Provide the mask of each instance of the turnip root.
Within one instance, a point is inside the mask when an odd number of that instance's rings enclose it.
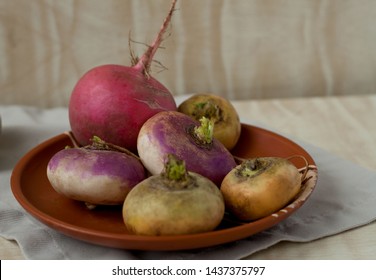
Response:
[[[126,198],[123,205],[123,220],[128,230],[133,233],[143,235],[168,235],[191,234],[210,231],[216,228],[220,223],[223,218],[225,208],[223,198],[221,193],[217,186],[208,179],[196,173],[191,172],[187,172],[183,161],[179,160],[173,155],[168,155],[165,171],[160,174],[152,176],[146,179],[133,188]]]
[[[138,132],[145,121],[158,112],[169,110],[177,110],[175,101],[168,89],[150,75],[150,67],[153,57],[161,43],[165,32],[170,22],[177,1],[174,0],[159,33],[153,43],[141,57],[131,59],[135,64],[130,67],[119,65],[101,65],[90,70],[79,79],[72,92],[69,105],[69,118],[71,129],[77,140],[81,145],[87,145],[92,137],[96,135],[105,141],[128,149],[135,153]]]
[[[144,165],[152,175],[160,174],[164,167],[164,161],[167,154],[173,154],[184,161],[188,170],[202,175],[213,181],[219,187],[224,177],[230,170],[237,165],[233,157],[223,144],[212,136],[213,130],[213,123],[204,117],[201,124],[192,118],[182,113],[174,111],[168,111],[158,113],[145,122],[140,131],[137,144],[138,149],[138,153]]]
[[[203,116],[214,121],[214,137],[218,139],[227,149],[231,150],[236,144],[240,136],[241,130],[241,124],[236,110],[232,104],[225,98],[208,93],[201,93],[199,94],[195,94],[180,104],[178,108],[178,111],[188,115],[198,120]]]
[[[262,157],[246,160],[239,165],[226,175],[222,183],[220,189],[225,200],[226,210],[238,219],[246,221],[259,219],[271,214],[285,206],[291,199],[297,195],[301,187],[302,177],[297,168],[287,159],[275,157]]]
[[[47,167],[47,176],[53,188],[59,193],[71,199],[85,202],[88,206],[103,205],[119,205],[123,204],[125,197],[134,186],[146,178],[146,171],[141,162],[136,156],[122,149],[104,142],[100,138],[95,137],[92,145],[80,148],[67,148],[56,153],[50,160]]]

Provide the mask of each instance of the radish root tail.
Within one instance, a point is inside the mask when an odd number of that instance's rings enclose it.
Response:
[[[130,55],[133,56],[132,61],[133,62],[137,61],[137,62],[134,66],[134,68],[138,69],[147,77],[149,77],[151,63],[153,60],[153,58],[161,43],[164,39],[164,35],[170,23],[173,14],[175,10],[175,7],[177,0],[173,0],[168,14],[163,23],[158,34],[152,43],[148,48],[144,54],[138,59],[134,55]]]

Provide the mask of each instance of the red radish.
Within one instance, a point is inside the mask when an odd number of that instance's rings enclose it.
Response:
[[[164,162],[167,154],[173,154],[185,162],[188,171],[197,173],[212,180],[218,187],[227,173],[237,165],[234,158],[221,142],[213,137],[213,123],[204,117],[202,120],[202,124],[185,114],[175,111],[165,111],[155,115],[145,122],[140,131],[137,144],[138,149],[138,153],[144,165],[152,175],[160,174],[164,167]]]
[[[168,89],[150,75],[150,68],[153,58],[163,39],[175,8],[176,0],[174,0],[167,16],[157,36],[152,44],[140,58],[134,58],[135,64],[131,67],[119,65],[101,65],[90,70],[78,81],[71,95],[69,106],[69,118],[71,129],[78,142],[82,145],[88,145],[91,138],[95,135],[107,142],[124,147],[135,153],[138,132],[145,121],[160,111],[177,110],[176,102]]]

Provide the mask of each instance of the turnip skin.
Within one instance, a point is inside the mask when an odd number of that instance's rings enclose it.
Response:
[[[129,191],[138,183],[146,178],[146,172],[140,161],[134,157],[120,152],[103,150],[91,150],[83,148],[69,148],[57,152],[50,160],[47,167],[47,176],[53,188],[59,193],[71,199],[85,202],[92,205],[121,205]]]
[[[77,140],[81,145],[88,145],[93,135],[96,135],[105,141],[124,147],[134,152],[137,150],[137,137],[139,130],[145,121],[155,114],[161,111],[173,110],[177,110],[175,101],[168,89],[152,77],[147,77],[140,74],[139,70],[125,66],[108,64],[96,67],[87,72],[77,83],[71,95],[69,107],[69,118],[71,129]]]
[[[209,93],[198,93],[193,95],[181,103],[178,107],[178,111],[188,115],[198,120],[203,116],[214,119],[214,137],[218,139],[227,149],[231,150],[236,145],[241,133],[241,125],[239,117],[236,110],[230,101],[222,97]]]
[[[262,157],[244,161],[243,163],[239,165],[226,175],[221,185],[220,189],[225,200],[226,210],[239,220],[250,221],[265,217],[277,211],[285,206],[291,199],[297,195],[301,187],[301,175],[298,170],[289,160],[276,157]],[[246,166],[253,166],[254,170],[247,175],[241,175],[240,171]]]
[[[123,220],[128,230],[133,233],[143,235],[169,235],[192,234],[210,231],[216,228],[223,219],[225,208],[223,197],[217,186],[208,179],[196,173],[191,172],[187,172],[187,180],[184,182],[173,182],[160,174],[152,176],[141,182],[137,186],[133,188],[124,201],[123,210]]]
[[[200,145],[195,139],[190,132],[190,130],[201,124],[188,116],[182,113],[174,111],[166,111],[157,114],[144,123],[138,136],[137,147],[139,155],[144,165],[152,175],[160,174],[164,167],[165,158],[167,154],[174,154],[179,158],[185,161],[188,170],[205,176],[219,186],[226,175],[229,172],[236,166],[236,162],[230,152],[217,139],[213,138],[212,143],[208,145]]]
[[[150,75],[150,68],[153,58],[161,43],[175,10],[176,0],[173,0],[168,14],[163,23],[159,32],[153,42],[147,49],[143,55],[139,58],[132,55],[132,66],[110,65],[102,65],[90,70],[80,78],[73,90],[69,104],[69,118],[71,129],[77,140],[83,146],[89,144],[90,139],[95,135],[110,143],[123,147],[133,152],[137,150],[137,135],[143,123],[151,116],[163,110],[177,110],[175,101],[171,93],[160,83]]]

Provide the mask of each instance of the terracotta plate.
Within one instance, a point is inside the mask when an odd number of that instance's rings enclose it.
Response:
[[[121,206],[115,207],[98,207],[94,210],[88,210],[83,203],[65,198],[54,191],[49,182],[46,175],[46,168],[50,158],[58,151],[71,144],[67,135],[62,134],[48,140],[31,150],[18,162],[13,171],[11,179],[11,185],[14,196],[26,211],[50,227],[71,237],[84,241],[105,246],[128,249],[149,250],[177,250],[201,248],[225,243],[245,238],[269,228],[285,219],[303,205],[315,187],[317,178],[317,171],[314,160],[305,150],[295,143],[288,139],[272,132],[253,126],[242,124],[242,133],[238,144],[233,151],[234,155],[245,158],[261,156],[272,156],[287,157],[293,155],[303,155],[311,166],[308,176],[313,177],[302,185],[302,190],[298,197],[283,209],[262,219],[244,224],[240,224],[224,219],[221,225],[215,230],[207,233],[173,236],[141,236],[130,234],[126,229],[122,221]],[[293,163],[300,168],[306,166],[298,157]]]

